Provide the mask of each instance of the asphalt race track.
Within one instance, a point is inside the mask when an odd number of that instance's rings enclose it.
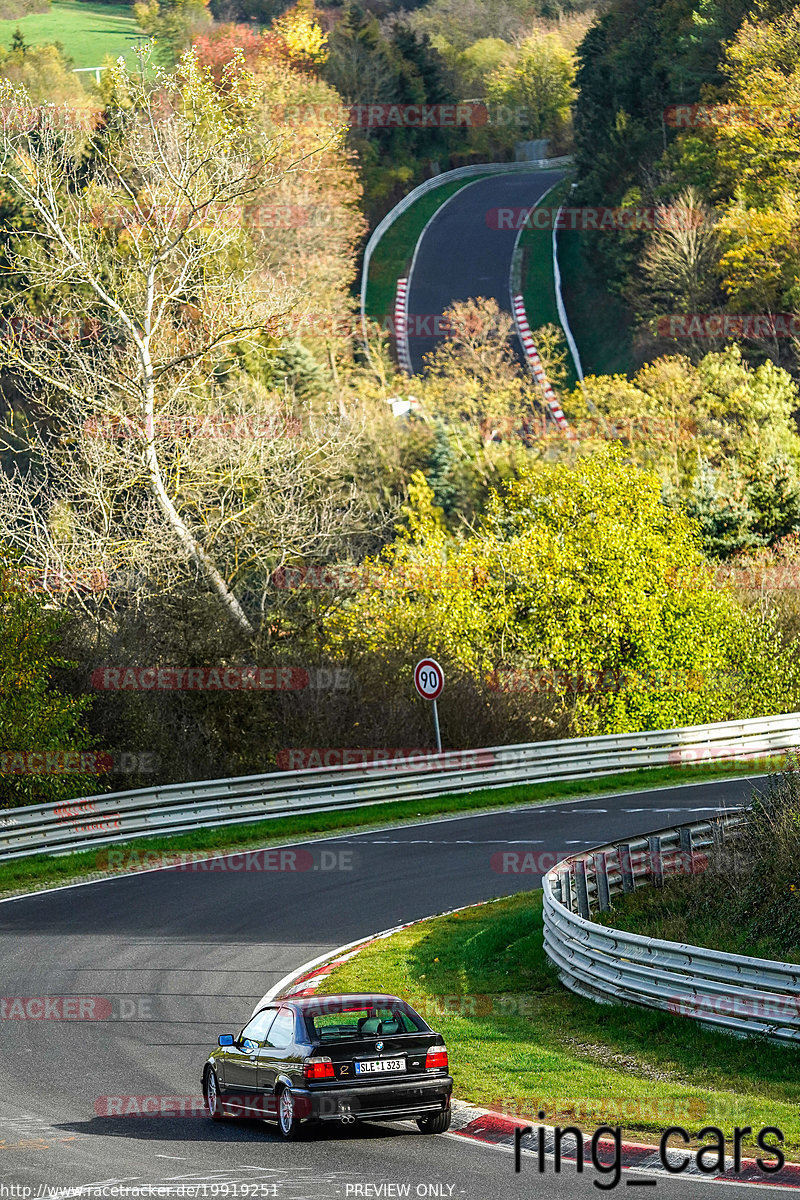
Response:
[[[456,300],[465,300],[479,296],[495,298],[503,311],[510,312],[509,293],[509,274],[517,230],[491,228],[486,215],[499,207],[519,209],[533,206],[545,192],[565,176],[565,171],[532,170],[529,174],[525,172],[486,177],[461,189],[437,212],[421,236],[409,280],[408,299],[410,356],[415,373],[421,373],[424,356],[433,350],[442,337],[425,335],[424,317],[441,314]]]
[[[260,997],[286,973],[329,949],[399,922],[538,885],[538,877],[497,873],[490,861],[499,850],[565,851],[690,820],[745,800],[752,788],[746,780],[729,781],[576,801],[334,838],[306,848],[331,870],[232,873],[165,870],[92,883],[0,903],[0,956],[3,997],[82,996],[108,998],[109,1020],[0,1020],[0,1185],[32,1188],[76,1188],[116,1180],[124,1185],[204,1183],[208,1198],[234,1196],[233,1183],[250,1188],[236,1195],[321,1198],[404,1194],[379,1185],[410,1185],[409,1196],[454,1196],[477,1200],[595,1195],[592,1172],[535,1175],[533,1158],[515,1176],[510,1153],[452,1136],[425,1137],[412,1125],[357,1125],[353,1130],[325,1129],[294,1144],[282,1144],[274,1127],[254,1121],[214,1124],[205,1116],[113,1117],[95,1115],[104,1096],[198,1096],[201,1064],[219,1032],[237,1032]],[[658,1195],[693,1200],[722,1185],[660,1176]]]

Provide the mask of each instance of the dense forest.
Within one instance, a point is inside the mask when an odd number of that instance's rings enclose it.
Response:
[[[689,317],[794,315],[800,294],[800,143],[793,99],[800,94],[800,8],[777,4],[609,0],[601,6],[518,0],[283,4],[267,0],[148,0],[133,7],[144,36],[138,54],[106,63],[99,85],[78,78],[63,45],[27,45],[21,33],[0,54],[1,382],[5,412],[1,451],[0,803],[8,805],[156,782],[245,774],[285,763],[289,748],[430,747],[429,711],[412,694],[410,668],[428,653],[442,661],[448,680],[441,729],[448,748],[663,727],[800,708],[800,450],[797,340],[761,322],[758,336],[727,337],[723,321],[699,330]],[[562,331],[549,325],[535,334],[577,439],[560,437],[513,349],[511,317],[480,295],[453,307],[450,335],[412,382],[398,370],[385,329],[371,323],[365,346],[357,318],[360,257],[368,232],[395,201],[423,178],[463,163],[509,161],[528,139],[574,156],[575,204],[652,210],[650,226],[582,240],[580,271],[628,311],[640,365],[627,374],[593,375],[571,390]],[[473,117],[424,127],[353,120],[368,105],[459,106]]]

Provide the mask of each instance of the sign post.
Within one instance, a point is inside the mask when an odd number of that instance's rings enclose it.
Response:
[[[442,747],[438,715],[437,700],[443,691],[444,681],[443,670],[436,660],[428,658],[417,663],[414,670],[414,681],[416,689],[421,697],[432,701],[437,750],[438,754],[442,754]]]

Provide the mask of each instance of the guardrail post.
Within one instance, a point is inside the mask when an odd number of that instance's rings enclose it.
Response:
[[[575,860],[575,877],[578,914],[585,919],[590,919],[590,910],[586,877],[586,865],[584,859],[580,858]]]
[[[661,837],[658,835],[648,837],[648,844],[650,863],[650,875],[654,886],[658,887],[662,887],[664,882],[662,852],[661,851]]]
[[[623,889],[623,893],[632,893],[635,889],[635,884],[631,861],[630,845],[627,843],[620,843],[617,847],[617,853]]]
[[[693,873],[693,838],[691,828],[681,827],[679,831],[680,839],[681,861],[680,867],[681,873],[688,874]]]
[[[718,852],[723,849],[726,839],[726,832],[721,819],[715,818],[711,820],[713,838],[714,850]]]
[[[610,909],[610,898],[608,876],[608,866],[605,852],[600,852],[594,856],[594,864],[597,889],[599,911],[604,912]]]
[[[567,868],[559,872],[559,878],[562,904],[572,913],[574,910],[572,900],[572,894],[570,873]]]

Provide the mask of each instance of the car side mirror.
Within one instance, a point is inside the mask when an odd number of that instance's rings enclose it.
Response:
[[[234,1036],[230,1034],[221,1034],[218,1038],[218,1043],[220,1047],[226,1047],[233,1046],[235,1042]]]

